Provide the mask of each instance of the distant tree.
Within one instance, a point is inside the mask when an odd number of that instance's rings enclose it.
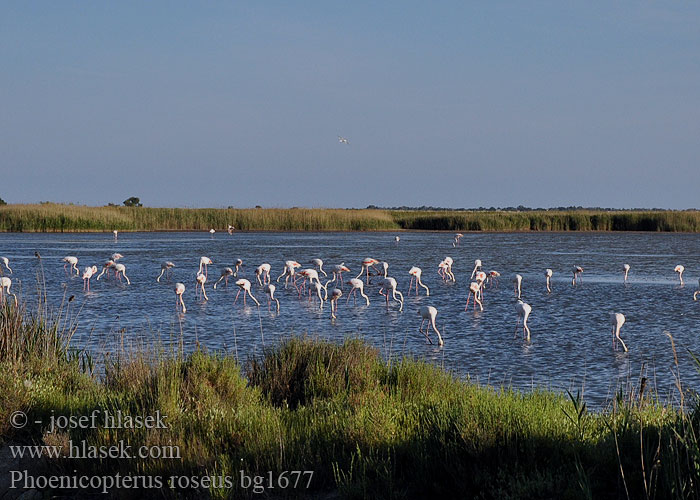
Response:
[[[0,200],[0,205],[5,205],[7,204],[1,197]]]
[[[131,197],[129,198],[123,202],[124,206],[131,207],[141,207],[143,203],[140,203],[140,199],[137,197]]]

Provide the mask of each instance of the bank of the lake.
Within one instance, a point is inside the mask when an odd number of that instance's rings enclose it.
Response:
[[[561,211],[546,210],[538,211],[401,211],[374,209],[312,209],[300,208],[278,209],[216,209],[130,207],[114,206],[94,207],[47,203],[37,204],[13,204],[0,206],[0,232],[66,232],[135,231],[205,231],[212,228],[221,231],[232,225],[238,230],[253,231],[386,231],[419,230],[474,231],[633,231],[700,232],[700,211],[593,211],[589,210]]]
[[[249,483],[241,482],[241,470],[246,477],[274,477],[270,495],[323,494],[335,498],[416,498],[435,497],[500,498],[698,498],[700,479],[699,415],[690,397],[678,408],[656,402],[653,392],[632,384],[633,390],[620,394],[604,412],[588,412],[583,399],[545,391],[521,392],[472,384],[428,363],[409,359],[388,361],[364,341],[351,338],[340,344],[310,338],[291,338],[240,365],[232,355],[200,349],[186,356],[175,346],[109,355],[75,350],[71,346],[72,324],[41,310],[35,313],[7,304],[0,308],[0,442],[6,447],[28,444],[62,447],[61,456],[71,443],[93,449],[127,446],[134,454],[142,447],[167,455],[163,458],[100,459],[68,458],[44,459],[29,467],[28,475],[124,477],[137,476],[161,479],[164,496],[255,496]],[[94,425],[51,426],[62,416],[89,423],[93,414],[157,417],[164,424],[134,428],[106,428],[103,417]],[[280,489],[279,477],[295,480],[287,471],[311,471],[294,488]],[[10,424],[16,411],[26,415],[27,425],[19,430]],[[231,478],[230,487],[218,479],[207,480],[207,487],[191,488],[204,477]],[[171,476],[190,478],[173,489],[169,486]],[[135,491],[112,489],[113,494],[135,496]]]

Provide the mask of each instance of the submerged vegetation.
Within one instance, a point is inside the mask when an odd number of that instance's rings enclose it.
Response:
[[[635,231],[700,232],[700,211],[663,211],[659,210],[639,211],[581,210],[485,211],[434,211],[367,209],[311,209],[301,208],[279,209],[214,209],[154,208],[138,206],[117,206],[93,207],[46,203],[34,205],[0,205],[0,231],[26,232],[135,231],[204,231],[212,228],[225,230],[230,224],[239,230],[302,231],[380,231],[413,230],[486,231]]]
[[[102,357],[71,348],[72,323],[39,307],[35,314],[9,300],[0,309],[0,442],[4,446],[26,444],[61,447],[60,457],[41,460],[54,475],[144,476],[161,478],[164,496],[252,497],[256,492],[240,475],[265,477],[264,488],[268,495],[293,496],[333,492],[338,498],[418,498],[429,497],[512,498],[675,498],[692,499],[700,497],[700,414],[695,406],[674,407],[657,401],[652,391],[641,389],[621,391],[605,412],[589,412],[582,398],[541,391],[526,393],[475,385],[426,362],[409,359],[383,359],[377,350],[361,339],[348,339],[341,345],[318,339],[292,337],[242,365],[230,354],[199,349],[187,355],[178,347],[106,354]],[[111,429],[101,425],[52,430],[48,424],[54,416],[89,417],[95,410],[113,415],[164,416],[164,428]],[[81,459],[62,457],[70,444],[81,443],[96,447],[123,444],[135,450],[143,446],[171,455],[157,458]],[[295,487],[267,489],[269,473],[278,481],[286,471],[314,471]],[[10,415],[18,411],[26,413],[29,425],[21,430],[9,426]],[[234,478],[229,486],[214,480],[202,487],[201,477]],[[186,481],[172,480],[172,476],[190,478]],[[196,489],[191,478],[200,478]]]

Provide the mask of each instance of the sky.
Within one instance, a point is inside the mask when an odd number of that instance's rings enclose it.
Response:
[[[49,201],[93,205],[117,204],[134,195],[146,206],[199,207],[295,207],[438,206],[445,207],[568,206],[700,208],[700,3],[687,1],[586,2],[338,1],[193,2],[177,1],[63,2],[4,0],[0,5],[0,197],[9,203]]]

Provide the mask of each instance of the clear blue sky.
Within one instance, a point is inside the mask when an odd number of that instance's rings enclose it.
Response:
[[[10,202],[58,201],[100,205],[138,195],[146,206],[364,207],[369,204],[462,207],[525,205],[550,207],[564,205],[686,208],[700,206],[700,3],[688,1],[544,2],[334,2],[159,2],[41,2],[4,0],[0,6],[0,198]],[[348,138],[350,145],[338,143],[338,134]]]

